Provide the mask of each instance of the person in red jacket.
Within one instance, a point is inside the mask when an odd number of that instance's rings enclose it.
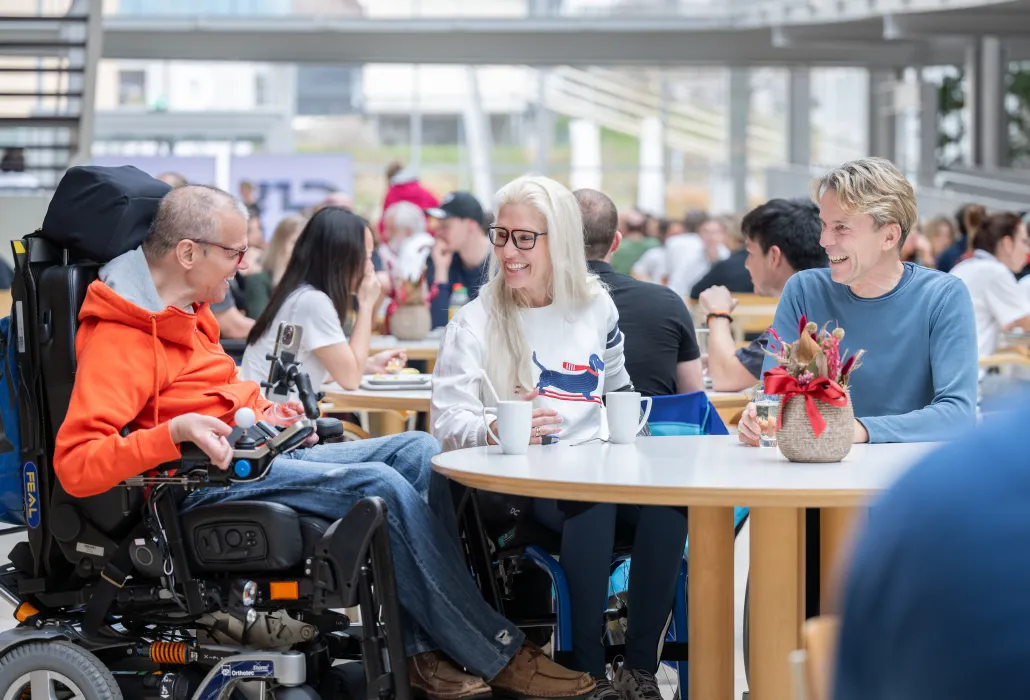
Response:
[[[236,198],[212,187],[187,186],[170,191],[162,200],[143,246],[111,260],[90,286],[80,312],[76,346],[77,372],[67,415],[57,435],[54,463],[58,479],[68,493],[79,498],[104,493],[124,480],[181,458],[180,443],[192,442],[204,451],[214,465],[226,470],[231,461],[230,428],[236,409],[248,406],[268,422],[282,425],[299,412],[299,402],[289,402],[286,411],[272,409],[255,382],[240,381],[235,364],[219,345],[218,324],[208,306],[224,299],[231,279],[247,266],[247,210]],[[412,686],[432,700],[466,700],[492,694],[564,698],[588,694],[595,686],[588,676],[564,669],[524,643],[524,634],[484,602],[460,553],[448,482],[431,471],[430,461],[440,444],[426,433],[407,433],[386,438],[306,447],[276,458],[266,478],[221,489],[198,489],[188,494],[180,507],[185,510],[214,503],[252,500],[272,502],[333,521],[343,517],[361,498],[377,496],[387,503],[392,556],[404,621],[404,638]]]
[[[381,235],[384,230],[385,213],[390,206],[401,201],[407,201],[415,204],[422,210],[439,207],[439,199],[419,182],[418,174],[413,168],[404,168],[401,163],[394,161],[386,168],[386,176],[389,183],[389,187],[384,200],[383,208],[379,223],[379,231]]]

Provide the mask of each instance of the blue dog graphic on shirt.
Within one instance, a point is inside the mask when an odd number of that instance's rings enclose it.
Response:
[[[597,354],[590,354],[588,365],[579,365],[567,362],[562,363],[563,372],[546,368],[537,359],[535,351],[532,356],[532,360],[540,370],[540,376],[536,386],[540,391],[540,395],[567,400],[583,400],[593,402],[600,402],[593,394],[598,388],[599,378],[599,372],[604,370],[604,363]],[[547,388],[553,386],[553,390]]]

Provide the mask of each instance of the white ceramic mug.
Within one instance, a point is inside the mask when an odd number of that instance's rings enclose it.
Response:
[[[517,401],[499,401],[497,407],[483,407],[483,417],[487,431],[496,443],[500,444],[503,453],[509,455],[525,455],[528,450],[532,427],[532,419],[533,405],[531,401],[515,400]],[[496,418],[498,435],[491,430],[491,416]]]
[[[639,392],[611,392],[605,395],[606,405],[606,410],[610,442],[618,444],[630,444],[634,442],[638,433],[643,429],[647,422],[652,405],[652,399],[648,397],[642,397]],[[646,406],[641,417],[641,400]]]

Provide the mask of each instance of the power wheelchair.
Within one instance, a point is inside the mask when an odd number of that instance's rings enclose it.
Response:
[[[223,700],[229,697],[292,700],[364,696],[369,700],[408,700],[410,694],[383,501],[365,498],[334,524],[267,502],[236,502],[198,507],[180,514],[178,504],[190,489],[233,487],[231,483],[264,478],[275,456],[294,449],[317,429],[321,439],[341,438],[339,422],[318,418],[317,397],[289,354],[274,358],[270,380],[275,392],[297,387],[307,416],[282,432],[261,423],[233,432],[234,456],[227,472],[213,467],[200,451],[183,444],[182,459],[92,498],[73,498],[56,481],[53,468],[54,438],[67,410],[76,373],[75,342],[78,312],[99,265],[75,258],[37,233],[13,243],[16,265],[13,308],[18,340],[19,394],[28,538],[14,547],[8,563],[0,568],[0,596],[16,607],[17,627],[0,634],[0,696],[5,700],[118,700],[125,699]],[[340,609],[359,609],[360,628]],[[333,665],[340,659],[361,660],[361,664]]]

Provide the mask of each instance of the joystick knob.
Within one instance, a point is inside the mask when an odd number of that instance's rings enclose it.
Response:
[[[241,430],[246,431],[253,427],[256,423],[256,416],[254,411],[250,408],[246,407],[242,407],[235,412],[234,418],[236,426],[240,428]]]

